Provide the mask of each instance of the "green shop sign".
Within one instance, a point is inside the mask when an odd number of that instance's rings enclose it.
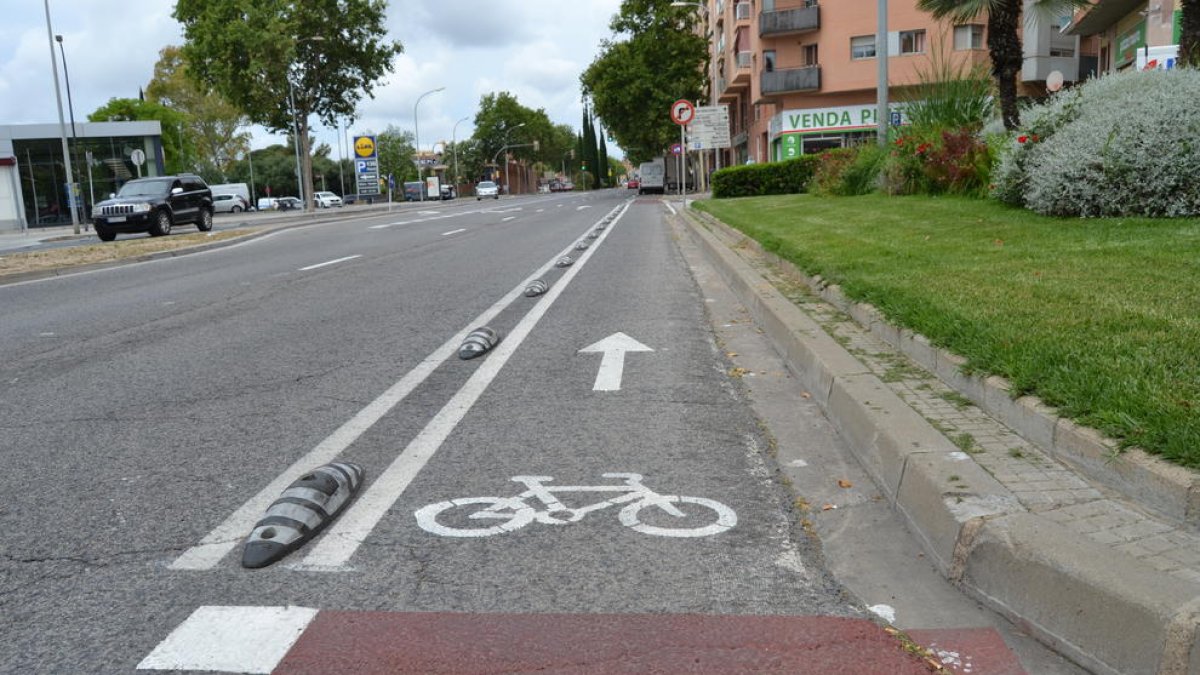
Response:
[[[1141,21],[1128,31],[1118,35],[1116,42],[1116,66],[1120,67],[1132,62],[1136,59],[1138,49],[1145,47],[1145,22]]]

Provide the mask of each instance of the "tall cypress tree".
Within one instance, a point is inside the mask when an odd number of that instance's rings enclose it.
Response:
[[[609,164],[605,138],[605,132],[602,126],[599,129],[599,141],[598,162],[604,185],[609,187]]]
[[[597,174],[597,168],[596,145],[595,134],[591,119],[591,113],[587,106],[585,106],[583,116],[583,156],[588,172],[593,176],[588,186],[594,190],[597,186],[596,176]]]

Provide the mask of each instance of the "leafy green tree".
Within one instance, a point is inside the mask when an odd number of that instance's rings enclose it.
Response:
[[[630,159],[636,163],[661,154],[678,134],[678,129],[669,118],[670,104],[679,99],[698,100],[703,96],[708,60],[707,40],[693,29],[700,17],[693,7],[673,7],[670,0],[624,0],[609,26],[619,37],[615,40],[602,42],[600,54],[581,76],[582,91],[591,101],[595,112]]]
[[[414,133],[407,131],[403,131],[393,125],[389,125],[382,133],[365,135],[375,135],[381,178],[390,175],[394,177],[398,191],[404,182],[418,180],[418,174],[414,161],[415,156]]]
[[[199,174],[214,182],[226,182],[230,166],[235,158],[248,150],[250,134],[242,130],[246,125],[246,119],[238,110],[213,91],[203,89],[197,82],[186,75],[186,65],[179,47],[169,46],[162,49],[151,80],[144,91],[148,100],[165,106],[183,114],[184,123],[183,132],[185,146],[194,148],[193,163]]]
[[[931,14],[936,19],[948,19],[956,25],[968,23],[986,14],[987,42],[992,68],[992,76],[996,79],[1002,117],[1005,128],[1011,131],[1019,127],[1019,114],[1017,104],[1017,77],[1021,70],[1023,61],[1023,52],[1018,32],[1024,0],[918,0],[916,7]],[[1035,20],[1038,15],[1066,7],[1080,7],[1088,5],[1088,0],[1034,0],[1030,5],[1034,12]]]
[[[279,133],[295,126],[301,143],[303,181],[310,209],[313,179],[309,140],[309,116],[315,114],[322,123],[332,128],[340,117],[352,117],[362,96],[372,96],[375,84],[394,68],[393,58],[402,52],[402,44],[386,38],[384,0],[177,0],[173,17],[182,23],[186,40],[183,50],[188,75],[217,92],[253,121]]]
[[[113,98],[88,116],[88,121],[94,122],[115,121],[159,121],[162,128],[162,139],[165,167],[166,171],[170,174],[195,171],[194,157],[196,153],[193,147],[188,145],[184,132],[186,118],[184,114],[158,103],[127,98]]]

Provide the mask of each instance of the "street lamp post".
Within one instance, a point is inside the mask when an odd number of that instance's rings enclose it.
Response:
[[[510,133],[516,129],[524,126],[527,124],[523,122],[505,130],[504,140],[504,144],[501,149],[502,154],[508,147],[508,138]],[[504,176],[505,190],[511,195],[511,190],[509,180],[509,175],[508,168],[509,162],[507,156],[504,169]]]
[[[458,169],[456,132],[458,124],[469,119],[469,116],[459,119],[455,124],[452,130],[452,149],[454,165],[454,182],[455,190],[457,193],[457,188],[460,182],[460,178]]]
[[[73,105],[69,77],[69,72],[63,44],[63,36],[60,34],[56,34],[55,39],[59,46],[64,68],[64,76],[68,98],[68,109],[71,125],[71,139],[73,164],[78,164],[78,144],[75,119],[73,113]],[[74,198],[75,185],[78,181],[76,176],[71,175],[72,187],[72,197],[73,201],[78,202]],[[80,210],[81,218],[84,222],[85,230],[87,216],[85,210],[80,205],[76,204]]]
[[[877,88],[877,144],[882,147],[887,145],[889,116],[888,111],[888,65],[889,55],[887,39],[888,33],[887,0],[878,0],[877,11],[876,56],[878,63]]]
[[[419,190],[420,200],[425,201],[425,191],[423,183],[422,168],[420,154],[419,129],[418,118],[418,107],[422,99],[431,94],[442,91],[446,88],[444,87],[440,87],[423,93],[414,104],[414,136],[416,155],[416,163],[418,171],[418,182],[422,184]]]
[[[57,74],[57,58],[54,54],[54,44],[49,5],[49,0],[44,0],[49,49],[51,53],[52,73],[54,81],[60,127],[60,133],[64,164],[69,182],[75,180],[71,162],[61,101],[61,94]],[[73,205],[70,210],[74,234],[80,234],[80,222],[75,208],[74,187],[72,183],[69,188],[72,193],[69,197],[69,204]]]

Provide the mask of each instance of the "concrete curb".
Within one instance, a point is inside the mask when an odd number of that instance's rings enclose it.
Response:
[[[964,591],[1004,615],[1065,656],[1098,673],[1200,673],[1200,585],[1167,578],[1131,556],[1099,544],[1024,509],[1015,496],[924,419],[738,255],[735,248],[761,249],[752,241],[704,214],[685,210],[682,217],[703,255],[711,262],[847,441],[848,446],[903,518],[940,571]],[[961,360],[931,346],[927,340],[889,326],[872,307],[847,303],[838,289],[813,278],[812,285],[827,301],[841,299],[840,307],[932,372],[947,371],[960,378]],[[985,383],[978,378],[964,378],[964,384],[982,400],[1009,399],[1001,382]],[[1039,416],[1036,402],[1019,398],[1000,421]],[[1042,437],[1074,439],[1055,424],[1029,423]]]

